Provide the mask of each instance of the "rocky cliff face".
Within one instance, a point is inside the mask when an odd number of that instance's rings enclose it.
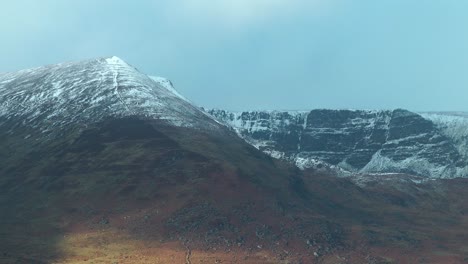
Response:
[[[209,113],[228,125],[234,128],[241,137],[259,149],[275,157],[289,160],[295,163],[301,168],[328,166],[334,167],[342,171],[366,173],[407,173],[437,178],[439,177],[448,178],[466,176],[466,160],[454,137],[449,134],[441,125],[416,113],[401,109],[390,111],[334,110],[313,110],[309,112],[279,112],[275,111],[245,112],[230,112],[222,110],[211,110]]]

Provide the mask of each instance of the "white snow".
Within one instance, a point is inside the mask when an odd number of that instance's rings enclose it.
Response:
[[[266,148],[263,152],[269,155],[274,158],[279,159],[284,159],[285,157],[285,153],[280,151],[273,150],[267,149]]]

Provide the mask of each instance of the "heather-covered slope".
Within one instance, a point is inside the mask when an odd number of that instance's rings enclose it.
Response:
[[[367,182],[365,188],[358,187],[349,180],[297,169],[265,155],[228,132],[215,134],[199,130],[164,125],[159,122],[129,118],[107,120],[89,125],[86,129],[65,135],[54,143],[38,147],[28,144],[26,156],[14,151],[15,156],[2,163],[0,174],[0,207],[2,214],[0,225],[2,258],[6,262],[80,263],[86,260],[98,263],[184,263],[189,251],[192,263],[220,260],[224,262],[253,263],[280,263],[284,262],[329,263],[372,263],[387,260],[396,263],[460,263],[468,256],[463,244],[468,237],[468,223],[465,199],[468,182],[461,180],[432,181],[418,184],[401,174],[401,180],[376,178]],[[19,131],[2,142],[2,151],[25,135]]]

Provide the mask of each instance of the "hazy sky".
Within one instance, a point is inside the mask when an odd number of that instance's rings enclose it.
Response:
[[[11,71],[59,62],[114,55],[118,56],[145,73],[169,78],[183,95],[199,105],[233,110],[253,109],[361,108],[370,109],[405,108],[418,111],[435,110],[468,110],[468,1],[460,0],[210,0],[117,0],[113,1],[97,0],[13,0],[0,3],[0,72]]]

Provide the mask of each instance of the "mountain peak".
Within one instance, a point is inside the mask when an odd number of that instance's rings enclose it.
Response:
[[[138,70],[137,69],[129,64],[125,61],[119,57],[115,56],[110,56],[112,57],[108,57],[104,58],[105,64],[106,62],[109,67],[113,67],[117,69],[122,68],[130,68],[134,70]]]
[[[119,57],[115,56],[113,56],[105,58],[108,63],[111,64],[127,64],[126,62]]]
[[[98,121],[108,117],[140,116],[146,118],[161,120],[176,126],[195,127],[208,127],[219,126],[216,122],[198,108],[182,98],[179,94],[167,88],[163,83],[155,81],[118,57],[112,57],[57,64],[0,75],[0,119],[20,118],[33,127],[48,124],[44,129],[48,130],[54,127],[75,123],[86,123]]]

